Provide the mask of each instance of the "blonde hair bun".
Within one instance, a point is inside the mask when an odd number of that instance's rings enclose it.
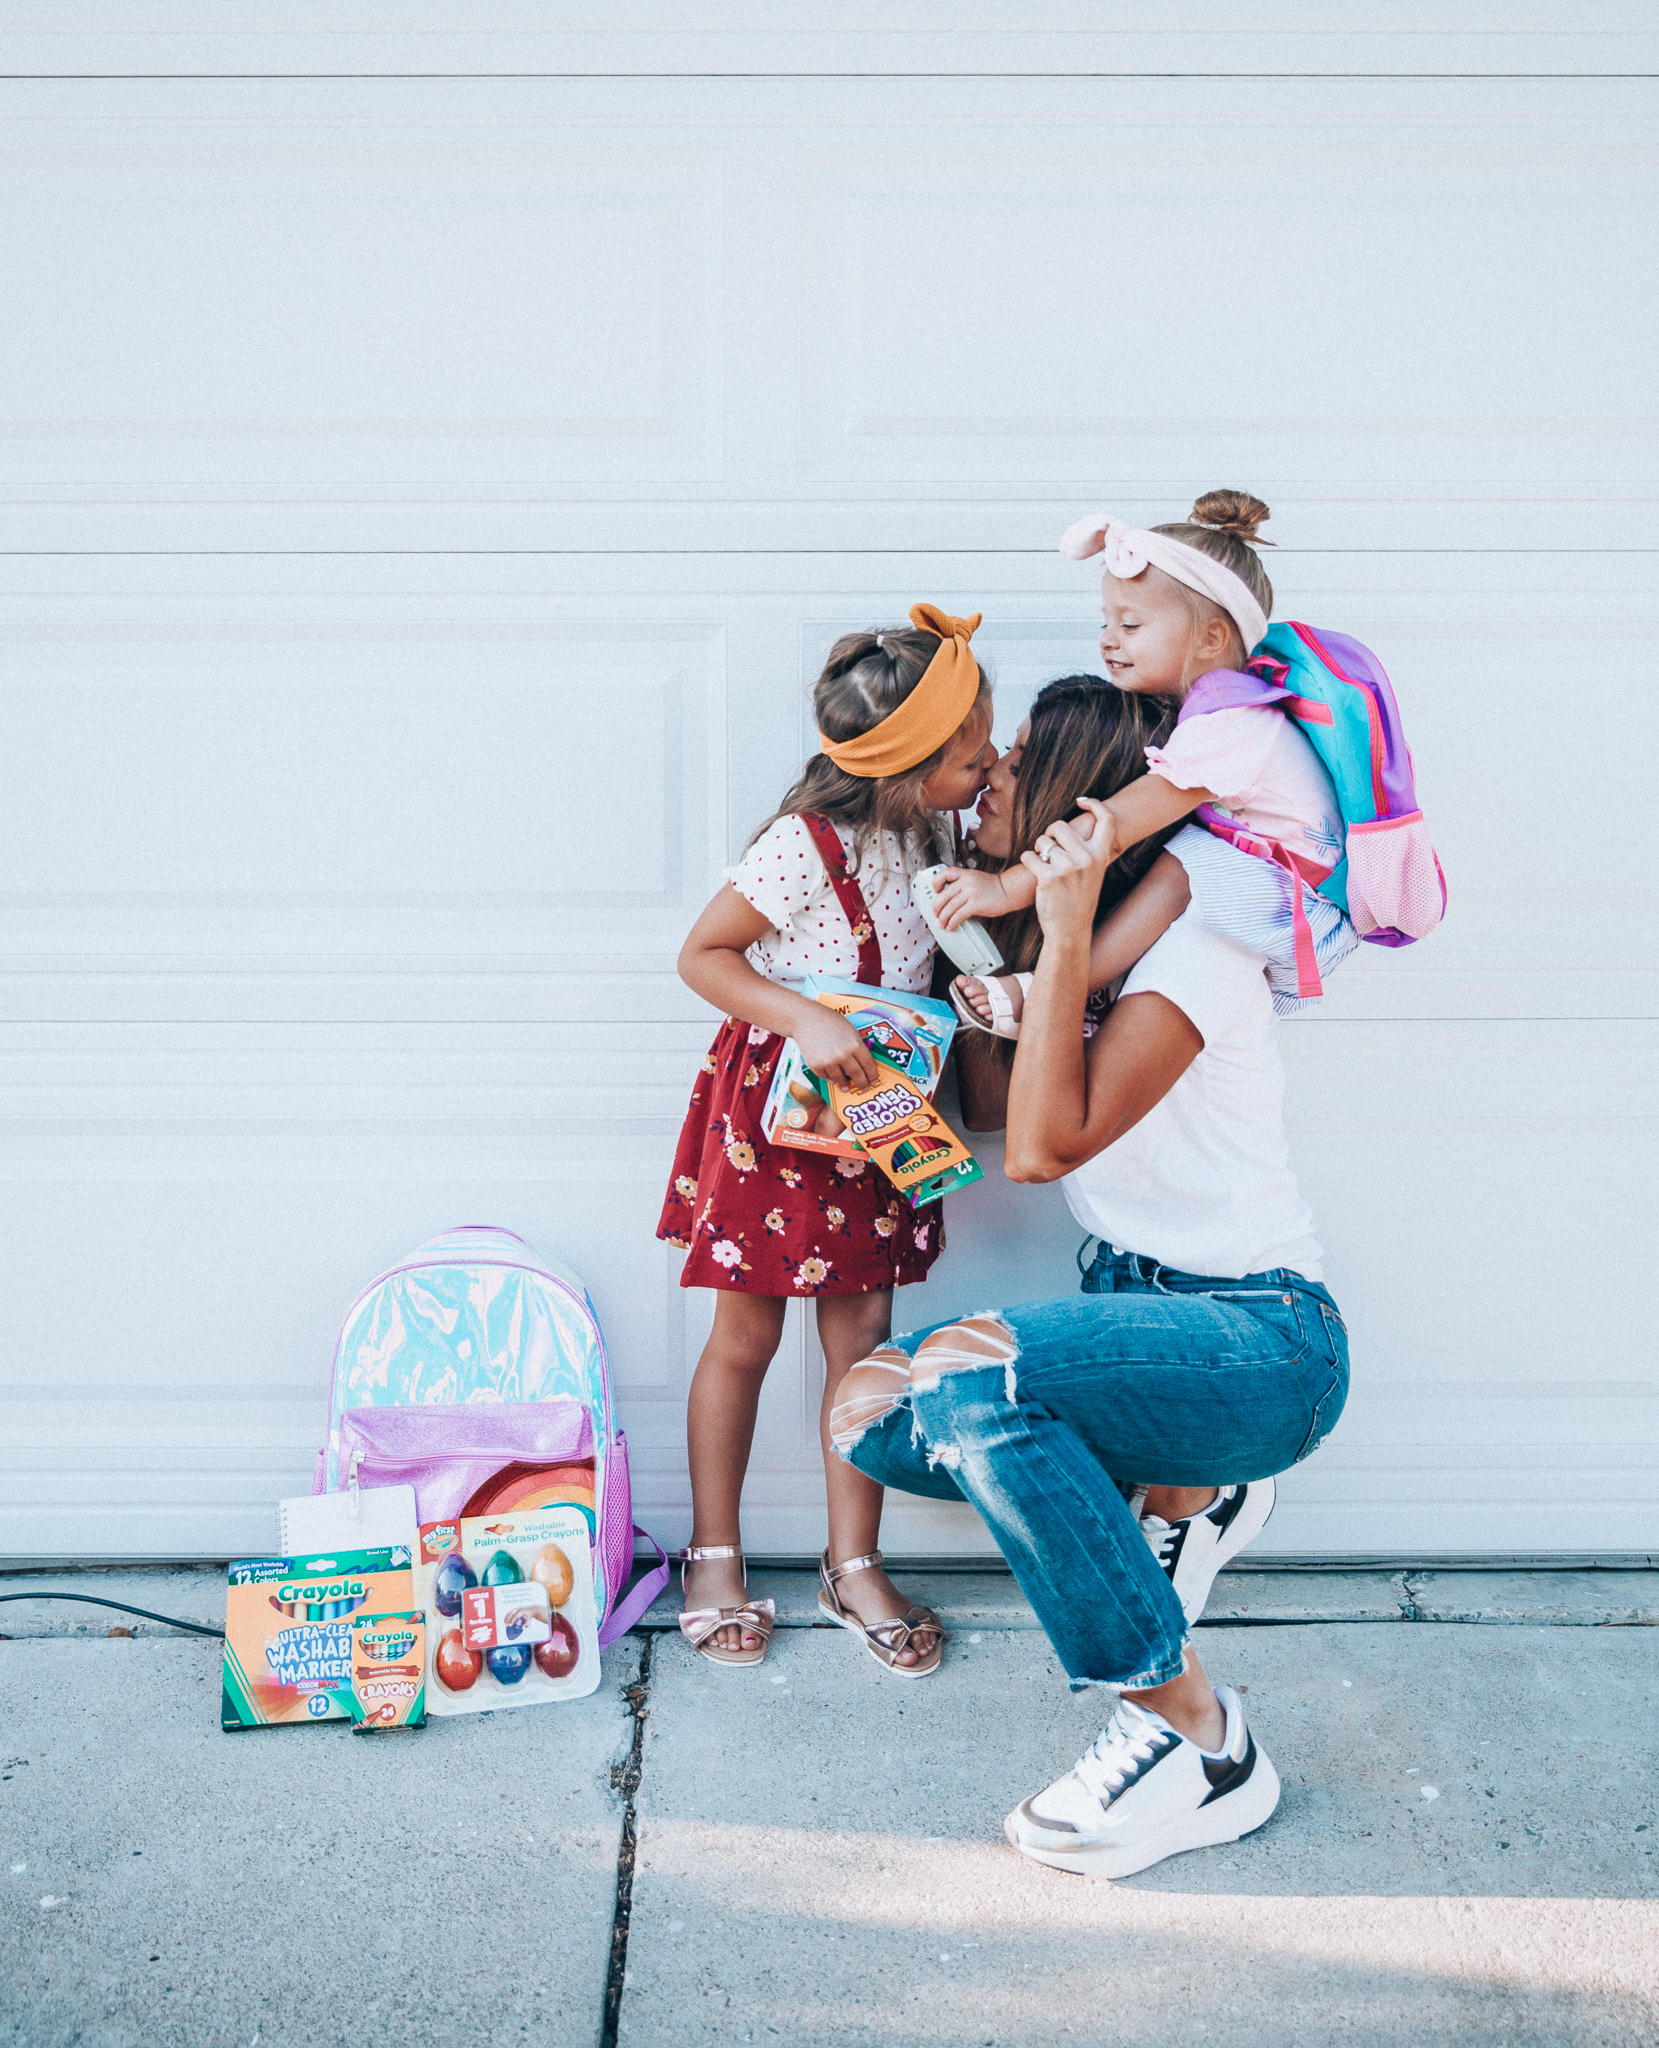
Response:
[[[1203,494],[1195,503],[1191,515],[1192,523],[1216,532],[1227,534],[1252,546],[1271,546],[1275,544],[1260,537],[1257,529],[1270,518],[1269,507],[1249,492],[1230,489],[1217,489]]]

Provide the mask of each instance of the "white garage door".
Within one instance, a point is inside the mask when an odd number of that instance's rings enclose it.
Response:
[[[1273,503],[1279,612],[1351,630],[1382,650],[1403,697],[1453,904],[1433,943],[1345,969],[1322,1016],[1287,1031],[1295,1142],[1354,1331],[1354,1393],[1340,1433],[1290,1481],[1263,1550],[1298,1556],[1632,1554],[1654,1546],[1654,941],[1651,461],[1654,55],[1641,7],[1432,6],[1096,7],[820,9],[622,7],[591,33],[541,31],[528,7],[255,6],[16,4],[5,24],[1,826],[6,1293],[0,1555],[217,1558],[266,1546],[274,1497],[308,1485],[335,1325],[355,1287],[422,1237],[460,1220],[507,1223],[585,1272],[611,1337],[642,1517],[668,1540],[689,1528],[681,1410],[708,1313],[650,1233],[690,1077],[713,1023],[671,971],[689,918],[803,755],[805,690],[834,634],[930,599],[984,613],[1004,735],[1044,678],[1094,664],[1090,579],[1052,553],[1065,522],[1103,503],[1150,522],[1214,484],[1247,484]],[[995,1175],[953,1202],[950,1252],[900,1322],[1070,1288],[1075,1237],[1055,1191],[1014,1191]],[[820,1543],[813,1351],[795,1327],[768,1385],[747,1516],[754,1551],[808,1553]],[[982,1548],[969,1513],[897,1503],[887,1529],[896,1552]]]

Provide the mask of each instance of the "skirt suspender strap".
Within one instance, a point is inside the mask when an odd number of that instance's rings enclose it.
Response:
[[[858,950],[856,979],[865,986],[882,987],[883,962],[872,916],[857,878],[848,871],[845,852],[838,834],[828,820],[817,814],[801,813],[801,821],[812,836],[823,861],[833,889],[847,917]]]

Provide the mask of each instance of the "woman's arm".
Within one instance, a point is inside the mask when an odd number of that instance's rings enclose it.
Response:
[[[744,958],[746,950],[772,928],[768,920],[728,883],[711,900],[694,925],[681,950],[677,965],[682,980],[705,1000],[726,1013],[796,1041],[808,1066],[816,1073],[849,1089],[869,1086],[876,1079],[875,1061],[854,1027],[837,1012],[769,981]]]
[[[1098,897],[1110,835],[1097,830],[1087,842],[1064,820],[1049,828],[1039,843],[1053,850],[1046,864],[1035,851],[1022,857],[1038,880],[1037,907],[1045,942],[1024,1008],[1009,1092],[1005,1172],[1016,1182],[1045,1182],[1061,1177],[1105,1149],[1132,1128],[1173,1086],[1204,1046],[1198,1030],[1176,1005],[1157,993],[1136,994],[1115,1004],[1101,1030],[1086,1043],[1082,1031],[1094,907]],[[1084,799],[1086,809],[1101,810],[1094,800]]]

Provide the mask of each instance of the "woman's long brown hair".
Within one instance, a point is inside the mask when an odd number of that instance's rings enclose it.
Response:
[[[1108,799],[1147,772],[1145,748],[1162,743],[1173,728],[1179,707],[1174,701],[1125,692],[1099,677],[1077,675],[1046,684],[1034,700],[1013,794],[1009,867],[1031,848],[1047,826],[1076,814],[1080,796]],[[1133,847],[1107,870],[1095,916],[1097,925],[1146,873],[1176,826]],[[989,928],[1011,972],[1035,966],[1042,935],[1034,907],[995,921]]]

